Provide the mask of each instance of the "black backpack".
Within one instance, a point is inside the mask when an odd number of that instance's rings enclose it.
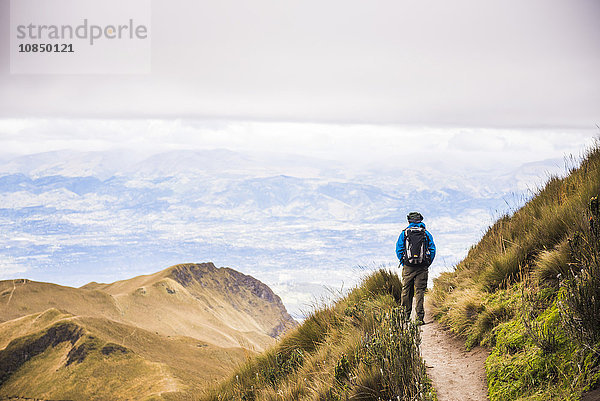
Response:
[[[427,267],[431,264],[430,255],[428,250],[429,246],[429,240],[425,228],[417,226],[415,227],[409,227],[404,230],[405,238],[405,246],[403,258],[404,265],[411,267]]]

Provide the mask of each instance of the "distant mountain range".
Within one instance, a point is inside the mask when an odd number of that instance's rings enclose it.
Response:
[[[299,316],[315,298],[325,294],[324,285],[336,289],[354,284],[362,273],[356,266],[396,265],[394,245],[409,210],[421,210],[438,243],[439,253],[433,268],[434,273],[449,268],[461,258],[495,217],[522,204],[549,175],[563,172],[562,160],[548,160],[514,169],[449,171],[442,161],[418,161],[393,168],[378,166],[350,166],[330,161],[290,155],[245,154],[219,149],[202,151],[172,151],[149,156],[138,155],[134,152],[53,152],[17,157],[4,157],[0,169],[0,278],[22,277],[77,286],[95,278],[110,281],[158,270],[162,266],[193,260],[214,260],[223,265],[235,266],[267,283],[278,292],[294,316]]]
[[[177,265],[153,274],[107,284],[90,283],[80,288],[67,287],[24,279],[0,281],[0,397],[26,397],[38,399],[63,399],[78,400],[101,399],[160,399],[170,393],[190,396],[205,388],[212,380],[221,378],[247,357],[272,345],[278,335],[296,324],[272,290],[260,281],[229,268],[217,268],[211,263]]]

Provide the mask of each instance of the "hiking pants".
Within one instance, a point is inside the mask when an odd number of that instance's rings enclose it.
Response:
[[[428,268],[420,267],[414,267],[404,266],[402,272],[402,299],[401,301],[405,311],[407,319],[409,319],[412,311],[413,295],[416,299],[416,310],[417,318],[424,322],[424,295],[427,287],[428,275]]]

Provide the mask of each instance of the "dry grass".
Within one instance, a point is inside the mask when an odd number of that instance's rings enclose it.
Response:
[[[485,308],[477,308],[477,314],[469,303],[474,298],[486,299],[486,295],[509,288],[527,274],[533,274],[540,284],[556,288],[560,277],[568,276],[571,271],[567,239],[582,227],[582,218],[590,198],[600,193],[600,146],[596,146],[590,149],[578,168],[573,168],[566,178],[553,177],[527,204],[510,216],[504,216],[491,226],[478,244],[471,248],[466,258],[457,265],[454,272],[444,273],[434,280],[434,288],[431,295],[433,312],[456,332],[467,335],[473,334],[471,329]]]
[[[218,269],[211,264],[189,264],[174,266],[153,274],[107,284],[92,283],[81,288],[75,288],[26,280],[10,280],[0,281],[0,303],[7,306],[0,308],[0,321],[7,321],[53,308],[68,312],[76,316],[94,316],[124,323],[166,336],[188,336],[223,348],[240,347],[261,351],[276,342],[271,335],[273,329],[283,323],[287,314],[279,298],[268,299],[257,296],[264,288],[256,286],[258,293],[252,293],[254,282],[244,285],[245,277],[240,277],[229,269]]]
[[[568,241],[563,241],[558,246],[551,250],[543,251],[537,259],[537,268],[532,272],[537,285],[542,286],[550,286],[555,289],[558,289],[559,283],[562,278],[570,276],[573,274],[569,246]]]
[[[479,344],[494,347],[486,365],[491,400],[516,400],[578,399],[582,392],[600,386],[600,286],[600,207],[596,198],[600,192],[600,141],[587,152],[579,167],[572,168],[566,178],[553,177],[528,203],[511,215],[504,216],[491,226],[478,244],[472,247],[466,258],[457,265],[454,272],[444,273],[434,280],[434,288],[430,297],[435,316],[453,331],[465,337],[468,346]]]
[[[401,291],[401,284],[397,274],[383,270],[379,270],[365,279],[361,285],[332,305],[314,311],[303,324],[286,335],[277,345],[261,355],[249,360],[228,379],[213,390],[205,399],[213,401],[222,400],[382,400],[394,399],[433,400],[435,396],[425,373],[425,368],[419,353],[420,336],[417,327],[405,321],[403,312],[398,303]]]
[[[215,381],[224,377],[248,357],[277,342],[271,337],[272,329],[289,318],[279,299],[255,280],[228,269],[218,269],[211,264],[198,265],[178,265],[154,274],[110,284],[91,283],[83,288],[74,288],[25,280],[0,280],[0,396],[26,395],[39,398],[86,400],[98,393],[98,399],[144,399],[195,400],[200,392]],[[68,321],[86,334],[75,341],[54,336],[53,325]],[[70,355],[80,355],[75,363],[69,363]],[[108,349],[127,351],[106,354]],[[105,349],[104,344],[114,344]]]

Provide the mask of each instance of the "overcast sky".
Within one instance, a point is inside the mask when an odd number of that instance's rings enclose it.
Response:
[[[0,0],[1,63],[0,68],[0,118],[52,117],[143,118],[188,118],[232,120],[269,120],[311,122],[416,124],[432,127],[530,127],[591,129],[600,121],[600,2],[596,0],[455,0],[451,1],[359,0],[262,0],[244,1],[152,0],[152,74],[140,75],[9,75],[9,0]]]

